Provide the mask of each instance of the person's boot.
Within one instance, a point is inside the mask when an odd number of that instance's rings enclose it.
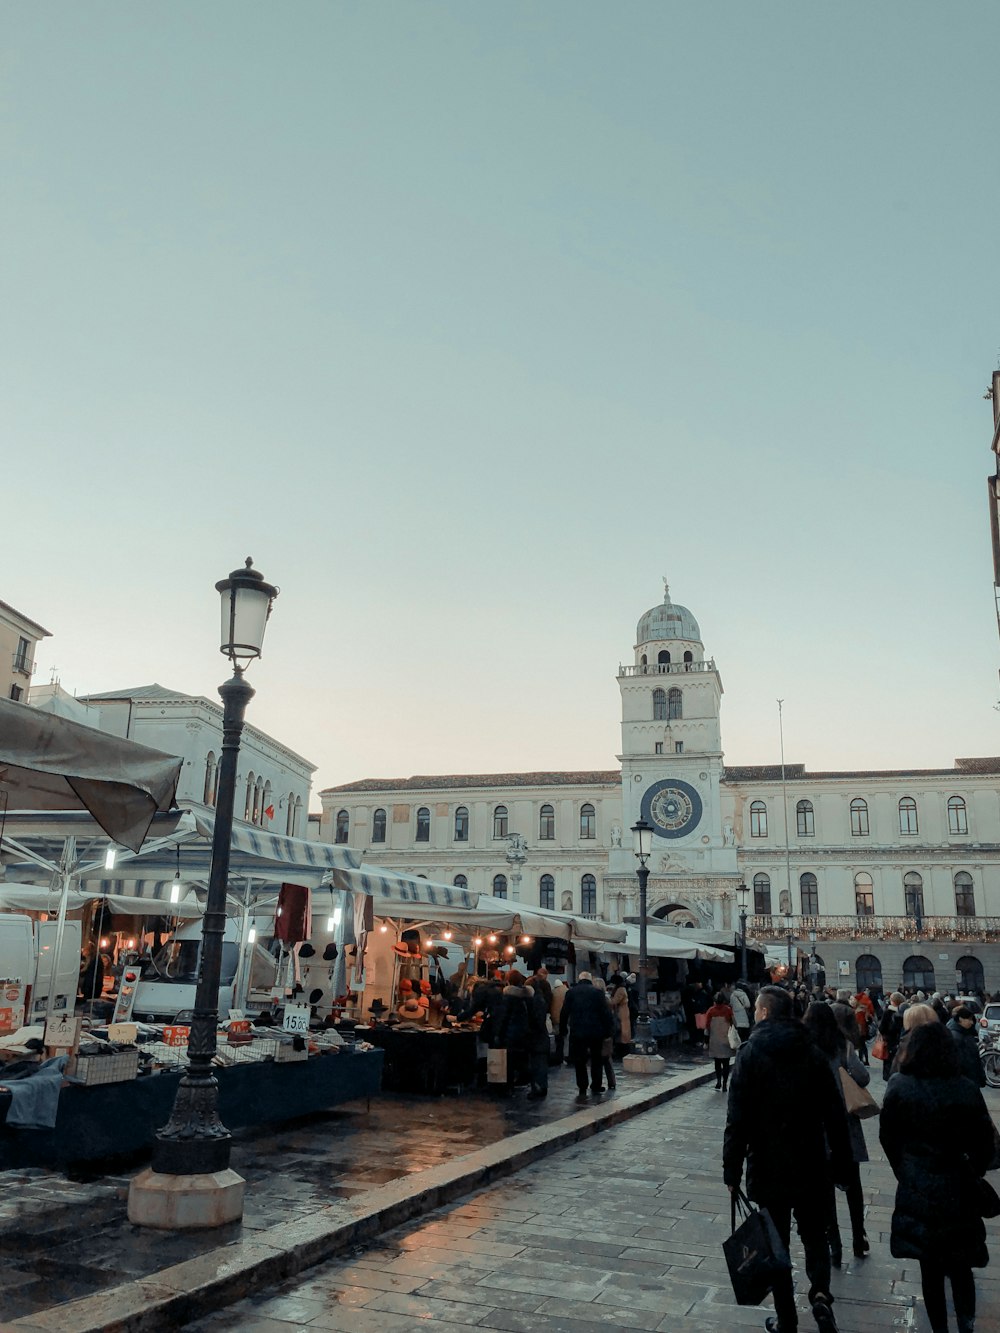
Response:
[[[957,1315],[957,1323],[958,1333],[974,1333],[975,1323],[975,1315],[965,1316]]]
[[[867,1256],[870,1250],[870,1243],[864,1231],[859,1232],[855,1232],[853,1236],[853,1252],[855,1257],[859,1258],[863,1258]]]
[[[812,1302],[812,1311],[819,1333],[838,1333],[837,1325],[831,1307],[831,1300],[829,1296],[818,1295]]]

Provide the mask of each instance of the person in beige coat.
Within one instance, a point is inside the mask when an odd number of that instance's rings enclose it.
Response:
[[[628,994],[623,978],[619,973],[610,978],[610,992],[609,996],[616,1022],[616,1056],[621,1056],[631,1050],[632,1036]]]

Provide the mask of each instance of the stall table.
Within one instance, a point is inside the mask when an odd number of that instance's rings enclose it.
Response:
[[[143,1075],[127,1082],[93,1086],[67,1085],[61,1089],[55,1128],[29,1129],[5,1126],[10,1093],[0,1094],[0,1170],[33,1165],[64,1165],[136,1153],[152,1146],[156,1132],[169,1118],[182,1070]],[[304,1061],[287,1063],[261,1062],[217,1068],[220,1119],[230,1130],[295,1118],[376,1093],[380,1087],[384,1056],[380,1050],[346,1054],[342,1051],[314,1056]]]
[[[399,1091],[440,1094],[449,1088],[461,1088],[476,1084],[478,1061],[478,1032],[472,1030],[420,1029],[404,1029],[386,1026],[376,1026],[365,1030],[365,1039],[385,1053],[384,1087]]]

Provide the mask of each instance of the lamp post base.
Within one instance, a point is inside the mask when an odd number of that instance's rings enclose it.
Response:
[[[148,1168],[130,1181],[128,1201],[128,1219],[131,1224],[166,1230],[210,1229],[241,1219],[243,1215],[245,1180],[230,1168],[213,1173],[186,1175],[165,1175]]]
[[[622,1063],[623,1070],[629,1074],[652,1075],[662,1073],[665,1068],[665,1062],[662,1056],[639,1053],[633,1051],[624,1057]]]

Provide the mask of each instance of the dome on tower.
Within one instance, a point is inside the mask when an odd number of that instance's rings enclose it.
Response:
[[[685,607],[672,602],[669,595],[669,588],[665,581],[664,602],[648,611],[639,619],[636,635],[637,645],[659,640],[675,639],[688,641],[701,642],[699,626],[691,612]]]

